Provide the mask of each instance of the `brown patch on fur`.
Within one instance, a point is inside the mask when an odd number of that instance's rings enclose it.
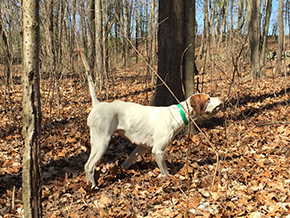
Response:
[[[192,107],[193,109],[194,107],[195,112],[199,114],[201,114],[202,113],[207,102],[208,100],[209,102],[209,96],[205,94],[199,94],[192,96],[190,99],[190,103]]]

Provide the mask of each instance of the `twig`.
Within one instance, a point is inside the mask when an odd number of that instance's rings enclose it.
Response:
[[[259,123],[255,125],[257,126],[261,126],[274,125],[276,124],[289,125],[290,123],[289,121],[284,122],[280,121],[272,121],[274,122],[263,123]]]
[[[15,186],[13,186],[12,199],[12,210],[16,209],[15,208]]]
[[[189,123],[188,127],[187,144],[186,159],[185,163],[186,161],[186,168],[187,184],[187,193],[186,204],[184,216],[186,218],[188,217],[187,213],[189,204],[189,199],[190,185],[189,172],[188,167],[189,169],[188,165],[189,165],[188,161],[189,157],[189,152],[190,136],[191,135],[190,132],[191,130],[190,129],[191,125]]]

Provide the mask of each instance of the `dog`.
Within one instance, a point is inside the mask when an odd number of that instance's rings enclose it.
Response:
[[[91,150],[89,158],[84,167],[87,179],[87,183],[92,182],[92,189],[97,188],[94,178],[95,167],[99,164],[109,144],[112,134],[115,132],[135,143],[137,147],[122,165],[123,169],[128,169],[133,163],[149,149],[151,149],[161,173],[164,177],[169,173],[165,161],[164,154],[166,149],[176,135],[187,125],[190,118],[196,120],[205,113],[211,113],[224,103],[219,97],[211,97],[206,94],[195,94],[179,104],[166,107],[144,106],[134,103],[116,100],[111,103],[103,102],[99,102],[96,96],[92,81],[88,80],[92,99],[93,107],[88,117],[87,122],[90,129],[90,134]]]

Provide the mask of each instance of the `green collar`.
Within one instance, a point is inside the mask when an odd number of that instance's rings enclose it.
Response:
[[[176,106],[179,108],[179,112],[185,125],[188,125],[188,121],[186,117],[183,109],[181,105],[179,104]]]

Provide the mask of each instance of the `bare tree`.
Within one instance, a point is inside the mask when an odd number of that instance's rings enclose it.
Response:
[[[260,9],[260,0],[247,0],[247,14],[246,12],[247,20],[248,35],[249,47],[249,54],[251,69],[251,74],[253,79],[256,79],[260,77],[260,47],[259,49],[260,41],[260,31],[261,27],[260,22],[261,22]]]
[[[25,139],[23,154],[23,168],[22,172],[23,180],[23,191],[24,213],[24,217],[41,217],[42,214],[41,209],[41,188],[40,165],[40,150],[39,146],[41,122],[40,97],[39,84],[39,8],[39,0],[23,0],[23,72],[22,76],[23,96],[23,136]]]
[[[221,1],[223,2],[219,2],[220,6],[220,19],[222,20],[221,23],[222,23],[221,25],[220,36],[219,34],[218,48],[220,47],[221,41],[222,43],[224,36],[223,38],[223,34],[224,34],[227,21],[227,17],[229,5],[228,1]]]
[[[278,18],[279,31],[278,40],[278,46],[277,57],[275,71],[276,75],[281,73],[281,65],[282,59],[283,43],[284,33],[283,16],[283,7],[284,5],[283,0],[279,0]]]
[[[244,25],[245,20],[244,17],[244,1],[242,0],[238,0],[238,14],[237,12],[238,16],[238,32],[239,38],[242,38],[242,29],[244,28],[242,28]]]
[[[216,47],[216,41],[215,24],[214,20],[216,17],[216,0],[211,0],[213,1],[209,1],[210,15],[210,26],[212,41],[213,46]]]
[[[154,84],[155,80],[155,76],[151,69],[154,69],[155,61],[155,49],[156,45],[155,38],[156,33],[155,32],[156,28],[155,15],[155,0],[151,0],[150,9],[150,15],[149,32],[148,36],[149,46],[149,53],[148,55],[149,59],[149,63],[150,67],[148,67],[148,71],[150,72],[151,78],[151,83]]]
[[[6,67],[5,83],[4,94],[4,108],[6,112],[9,109],[7,108],[13,106],[11,105],[10,86],[11,74],[12,56],[10,46],[9,44],[7,35],[3,27],[2,23],[1,14],[1,9],[0,12],[0,37],[3,41],[5,53],[4,59],[3,57]],[[9,106],[7,107],[6,104],[6,95],[8,95]]]
[[[135,18],[136,16],[135,23],[135,46],[138,51],[139,41],[139,28],[140,30],[139,25],[140,27],[139,23],[140,15],[139,11],[140,5],[139,1],[135,1]],[[136,63],[138,63],[138,54],[136,54]]]
[[[185,89],[185,98],[186,98],[192,95],[195,91],[194,75],[197,74],[195,64],[195,0],[187,0],[186,2],[185,15],[185,40],[184,61],[184,68],[182,73],[184,78],[182,82],[184,83]]]
[[[95,58],[96,79],[96,82],[97,86],[99,89],[103,86],[104,82],[103,66],[103,62],[102,43],[102,15],[101,4],[101,0],[95,0],[95,53],[96,51]]]
[[[195,0],[186,0],[185,15],[185,40],[184,61],[184,68],[183,72],[181,72],[183,75],[183,79],[182,83],[184,84],[185,90],[185,96],[183,97],[187,98],[193,94],[195,93],[195,88],[194,75],[197,74],[195,64]],[[190,121],[190,125],[192,125],[190,129],[190,133],[193,134],[195,133],[195,129],[193,124]],[[188,129],[187,127],[186,130]]]
[[[88,26],[88,32],[87,39],[88,43],[87,50],[87,58],[89,66],[93,73],[95,58],[95,25],[94,21],[95,17],[95,0],[88,0],[87,8]]]
[[[263,31],[263,36],[262,34],[263,39],[262,43],[261,60],[261,65],[264,66],[266,59],[266,51],[267,45],[268,33],[270,20],[272,4],[272,0],[267,0],[266,3],[266,8],[265,23]]]
[[[158,23],[162,23],[159,25],[158,38],[158,43],[159,47],[158,54],[158,73],[160,76],[172,90],[179,100],[183,100],[184,98],[182,93],[181,82],[180,70],[181,62],[181,57],[184,50],[184,37],[185,35],[183,25],[184,27],[184,5],[183,1],[175,0],[159,0],[159,18]],[[156,91],[152,100],[153,105],[170,105],[176,103],[176,101],[165,86],[160,79],[157,79]]]
[[[124,34],[125,39],[123,43],[124,49],[125,64],[123,65],[126,67],[130,65],[130,60],[131,56],[130,53],[129,44],[128,40],[130,40],[130,32],[131,28],[130,27],[131,19],[132,5],[132,1],[126,0],[124,0]]]

